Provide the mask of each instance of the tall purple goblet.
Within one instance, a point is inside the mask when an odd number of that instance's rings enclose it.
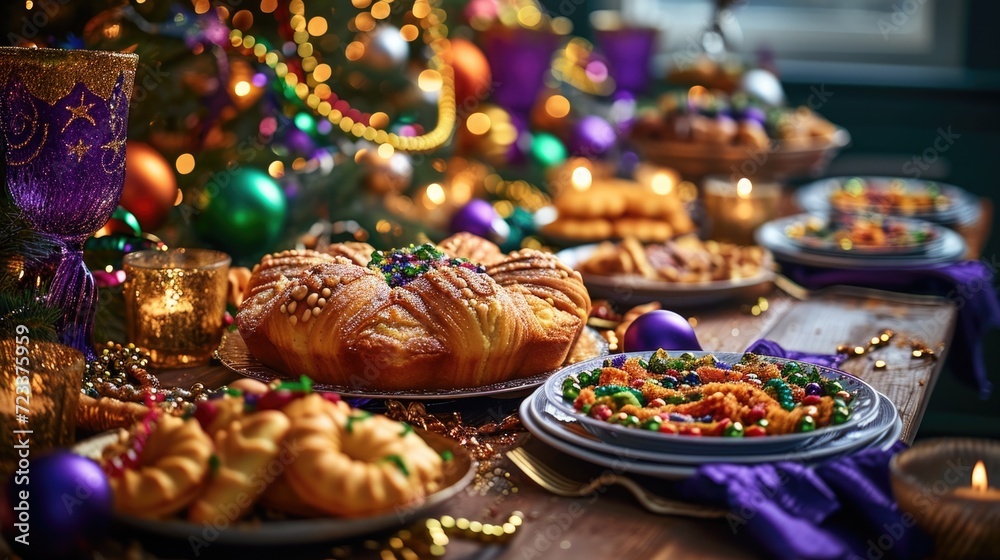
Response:
[[[552,55],[563,39],[553,32],[520,28],[494,27],[485,33],[485,53],[492,73],[493,85],[492,100],[512,113],[527,116],[544,84],[545,75],[551,65]]]
[[[595,31],[596,42],[607,58],[609,71],[619,89],[635,95],[643,94],[650,80],[652,58],[655,53],[659,30],[651,27],[622,27],[611,29],[599,29]]]
[[[106,222],[116,207],[123,189],[128,109],[138,57],[133,54],[93,51],[1,47],[0,52],[0,137],[7,191],[14,204],[37,231],[60,243],[62,249],[43,269],[25,272],[50,279],[45,299],[62,313],[56,328],[61,342],[84,352],[89,358],[95,354],[91,341],[96,299],[94,280],[83,261],[83,242]]]

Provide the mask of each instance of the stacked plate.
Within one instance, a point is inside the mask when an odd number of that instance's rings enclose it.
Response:
[[[919,219],[950,227],[972,224],[980,218],[980,203],[974,195],[956,186],[922,180],[890,177],[869,176],[865,177],[836,177],[820,180],[801,187],[796,194],[799,205],[808,212],[822,214],[862,214],[875,212],[891,216],[900,216]],[[844,196],[853,190],[854,196]]]
[[[929,233],[928,241],[899,247],[855,248],[845,249],[834,243],[810,243],[788,235],[789,229],[799,229],[812,220],[824,221],[829,218],[806,214],[802,214],[767,222],[759,228],[755,235],[757,243],[770,250],[778,261],[828,268],[857,269],[898,269],[913,268],[957,262],[965,258],[967,247],[963,237],[954,231],[933,223],[901,218],[889,218],[912,229]]]
[[[523,424],[535,437],[557,449],[581,460],[621,471],[667,479],[685,478],[693,475],[699,465],[714,462],[748,464],[782,461],[820,462],[872,447],[888,448],[901,436],[902,422],[892,402],[859,379],[834,369],[816,366],[824,378],[836,380],[855,395],[851,402],[852,414],[847,423],[822,428],[809,432],[753,438],[696,437],[665,434],[608,423],[579,413],[562,396],[561,388],[564,378],[602,366],[603,358],[580,363],[559,371],[520,405],[520,416]],[[738,362],[742,354],[715,353],[716,358],[729,363]],[[627,353],[627,356],[648,359],[652,352]],[[780,364],[789,360],[766,358]],[[701,356],[707,352],[693,352]]]

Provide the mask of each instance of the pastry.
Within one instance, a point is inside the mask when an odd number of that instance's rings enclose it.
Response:
[[[754,276],[760,273],[764,265],[765,251],[757,246],[741,246],[713,241],[702,241],[692,234],[663,243],[642,245],[635,238],[627,238],[619,243],[604,243],[597,247],[588,259],[579,264],[580,272],[604,276],[631,275],[641,276],[647,279],[678,283],[703,282],[740,279]]]
[[[208,477],[210,457],[212,453],[212,443],[196,420],[164,415],[155,423],[136,464],[108,477],[113,492],[116,511],[130,516],[151,519],[160,519],[168,517],[184,509],[196,499],[201,492]],[[105,455],[106,461],[112,461],[109,455]]]
[[[429,244],[375,255],[366,268],[344,258],[305,252],[298,255],[265,257],[255,271],[248,296],[238,313],[235,321],[252,355],[270,368],[296,375],[306,374],[316,381],[358,388],[401,390],[475,387],[551,371],[562,364],[580,333],[590,309],[590,299],[579,275],[552,255],[532,250],[517,251],[489,266],[451,258]]]
[[[220,518],[231,524],[248,516],[258,502],[276,513],[303,517],[358,516],[410,505],[440,489],[444,481],[444,459],[406,424],[348,406],[334,393],[311,393],[311,381],[285,382],[263,393],[238,394],[235,390],[222,399],[198,402],[194,421],[163,415],[147,432],[145,422],[103,451],[102,461],[111,481],[117,512],[152,519],[166,519],[179,514],[194,523],[220,525]],[[221,425],[211,438],[205,426]]]
[[[254,481],[277,457],[290,426],[289,419],[279,410],[265,410],[235,420],[215,435],[214,446],[218,465],[207,487],[190,508],[188,518],[195,523],[211,523],[220,515],[225,518],[242,517],[258,499],[260,494]]]
[[[614,237],[635,237],[646,242],[664,241],[678,235],[694,231],[694,225],[675,188],[661,194],[634,182],[605,178],[585,191],[566,189],[554,198],[553,204],[557,211],[557,218],[541,228],[543,233],[557,238],[577,240],[604,240]],[[678,179],[671,172],[659,171],[674,182]]]
[[[444,240],[437,248],[452,257],[466,259],[472,262],[487,265],[495,264],[506,257],[497,245],[487,240],[473,234],[465,232],[460,232]]]
[[[357,516],[386,510],[411,503],[438,489],[442,481],[442,459],[409,426],[362,410],[352,410],[343,403],[330,403],[318,395],[308,395],[289,404],[284,410],[292,424],[287,437],[291,447],[297,450],[297,458],[288,465],[285,474],[286,481],[299,499],[310,507],[336,516]]]
[[[773,150],[772,143],[780,141],[780,148],[792,150],[822,146],[833,141],[838,132],[837,127],[807,107],[793,108],[769,105],[762,100],[743,92],[732,94],[697,86],[689,90],[668,92],[661,97],[657,110],[641,113],[631,131],[632,138],[641,141],[683,143],[704,146],[706,156],[726,147],[741,147],[750,151]]]

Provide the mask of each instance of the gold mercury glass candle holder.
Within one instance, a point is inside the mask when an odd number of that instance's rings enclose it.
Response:
[[[779,207],[781,192],[781,185],[773,182],[755,181],[745,178],[734,180],[729,177],[707,177],[703,185],[702,201],[711,225],[710,239],[744,245],[752,244],[755,230],[766,222],[776,217]]]
[[[72,445],[75,438],[77,409],[85,366],[84,355],[77,350],[57,343],[31,341],[31,333],[26,332],[15,338],[0,340],[0,433],[0,482],[18,469],[21,459],[27,459],[47,449]]]
[[[149,351],[151,365],[158,368],[189,367],[206,364],[221,341],[228,286],[228,271],[231,260],[229,256],[219,251],[199,249],[174,249],[165,251],[149,250],[130,253],[123,258],[123,266],[126,276],[124,287],[126,319],[130,342]]]
[[[969,439],[935,439],[921,442],[895,456],[890,463],[890,473],[893,492],[902,511],[912,516],[911,520],[935,539],[935,558],[1000,559],[1000,441]]]

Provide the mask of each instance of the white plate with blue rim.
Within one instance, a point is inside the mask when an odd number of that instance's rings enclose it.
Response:
[[[852,395],[850,416],[845,423],[822,427],[812,431],[752,438],[696,437],[678,434],[666,434],[628,427],[593,418],[575,409],[573,403],[563,398],[562,385],[564,380],[601,367],[607,358],[622,362],[629,358],[649,359],[654,352],[634,352],[589,360],[561,369],[543,385],[547,400],[563,412],[573,417],[587,430],[602,440],[616,445],[661,452],[727,456],[749,454],[772,453],[795,450],[808,443],[819,443],[831,440],[843,431],[855,429],[860,423],[870,421],[879,411],[879,398],[877,392],[869,385],[856,377],[838,370],[795,360],[764,356],[760,357],[781,366],[790,362],[797,362],[808,368],[815,368],[822,379],[839,382]],[[693,355],[699,357],[711,354],[718,361],[730,364],[740,361],[744,353],[692,351]],[[676,351],[671,356],[678,356],[684,351]]]

